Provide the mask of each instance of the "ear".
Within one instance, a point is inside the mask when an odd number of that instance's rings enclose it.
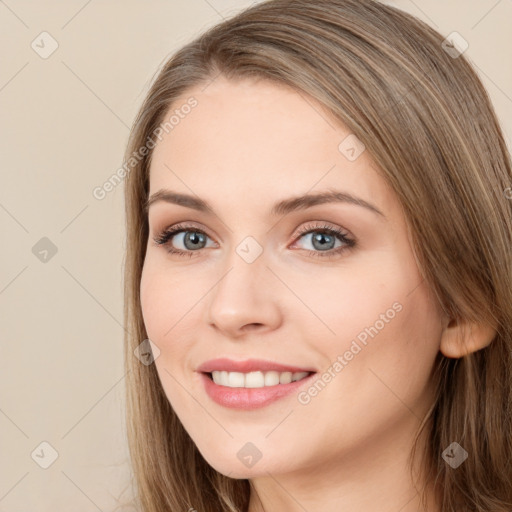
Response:
[[[478,323],[466,320],[457,320],[452,318],[445,321],[445,327],[441,335],[440,350],[446,357],[453,358],[460,358],[470,353],[475,352],[491,344],[497,333],[497,324],[491,325],[483,323]]]

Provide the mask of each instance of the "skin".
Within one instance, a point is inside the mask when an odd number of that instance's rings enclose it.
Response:
[[[250,511],[283,511],[410,512],[420,511],[418,494],[411,481],[407,461],[414,434],[433,399],[430,375],[438,350],[453,358],[486,345],[491,334],[476,325],[463,347],[457,340],[461,326],[445,318],[418,270],[401,207],[366,150],[354,161],[349,161],[337,148],[351,130],[333,121],[315,100],[290,88],[261,81],[229,81],[221,76],[208,86],[194,87],[173,104],[172,111],[193,95],[199,104],[155,146],[150,171],[150,195],[163,188],[204,198],[212,205],[215,215],[160,201],[150,207],[148,217],[150,231],[140,287],[142,310],[148,336],[161,351],[155,362],[166,396],[206,461],[218,471],[233,478],[248,478],[256,491],[251,493]],[[205,360],[222,357],[240,360],[259,358],[326,371],[366,327],[373,326],[397,302],[402,307],[362,349],[308,404],[302,405],[294,394],[261,409],[249,411],[232,410],[214,403],[206,394],[196,369]],[[347,191],[375,205],[385,217],[355,204],[329,203],[271,218],[270,207],[283,198],[330,189]],[[319,229],[325,223],[355,238],[356,246],[327,259],[313,256],[323,250],[313,246],[311,233],[297,236],[298,229],[306,225]],[[166,244],[193,253],[191,257],[173,255],[153,240],[162,230],[184,221],[207,233],[207,243],[194,250],[184,246],[182,233]],[[235,250],[246,236],[254,237],[264,251],[253,263],[246,263]],[[250,469],[239,461],[236,453],[250,440],[263,455]],[[440,511],[431,498],[428,511]]]

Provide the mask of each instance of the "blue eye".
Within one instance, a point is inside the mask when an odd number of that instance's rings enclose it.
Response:
[[[347,250],[355,246],[355,241],[337,227],[332,227],[325,224],[321,226],[313,224],[309,224],[302,227],[298,235],[298,239],[309,237],[310,243],[315,250],[306,249],[312,256],[329,258],[338,255]],[[336,241],[342,242],[336,247]]]
[[[310,224],[303,227],[300,232],[296,235],[296,240],[310,236],[310,243],[315,250],[305,249],[310,255],[318,257],[333,257],[355,246],[355,241],[339,229],[325,224],[320,226],[318,225]],[[168,252],[180,256],[187,256],[191,257],[195,253],[207,247],[205,244],[210,237],[203,231],[192,226],[184,224],[178,224],[162,232],[154,238],[155,244],[165,246]],[[178,248],[174,247],[174,243],[176,239],[183,248]],[[336,241],[341,243],[336,247]]]
[[[153,239],[157,245],[166,245],[169,253],[185,256],[185,255],[192,256],[194,252],[204,248],[204,243],[208,235],[202,231],[191,226],[177,225],[172,228],[165,230]],[[181,239],[180,243],[184,246],[185,250],[181,249],[177,249],[170,244],[179,237]]]

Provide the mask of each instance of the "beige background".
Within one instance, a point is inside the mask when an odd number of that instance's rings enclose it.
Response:
[[[173,51],[209,26],[254,2],[237,0],[57,1],[0,0],[1,65],[0,86],[2,172],[0,192],[0,218],[2,239],[0,285],[1,329],[0,380],[0,512],[114,511],[117,496],[129,501],[127,452],[123,415],[124,374],[122,360],[122,265],[124,242],[123,191],[120,185],[103,200],[94,199],[91,191],[110,177],[120,166],[131,123],[157,69]],[[418,16],[445,35],[457,30],[470,44],[466,53],[477,68],[498,111],[509,145],[512,131],[512,0],[397,0],[391,3]],[[37,37],[45,30],[58,42],[58,49],[45,60],[30,46],[34,39],[39,52],[50,49],[50,40]],[[57,249],[56,254],[36,254],[42,237],[47,237]],[[50,461],[51,449],[39,443],[48,442],[59,454],[54,463],[44,470],[36,462]],[[119,510],[134,510],[127,505]]]

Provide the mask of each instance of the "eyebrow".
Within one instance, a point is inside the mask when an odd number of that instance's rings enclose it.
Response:
[[[285,215],[292,212],[306,209],[318,205],[329,203],[346,203],[363,207],[384,218],[387,218],[376,206],[362,199],[344,191],[329,190],[329,191],[311,194],[307,194],[284,199],[274,204],[270,212],[272,216],[276,216]],[[151,205],[161,201],[182,206],[206,213],[213,213],[213,209],[208,202],[196,196],[180,193],[165,189],[160,189],[149,197],[144,206],[144,211],[147,213]]]

